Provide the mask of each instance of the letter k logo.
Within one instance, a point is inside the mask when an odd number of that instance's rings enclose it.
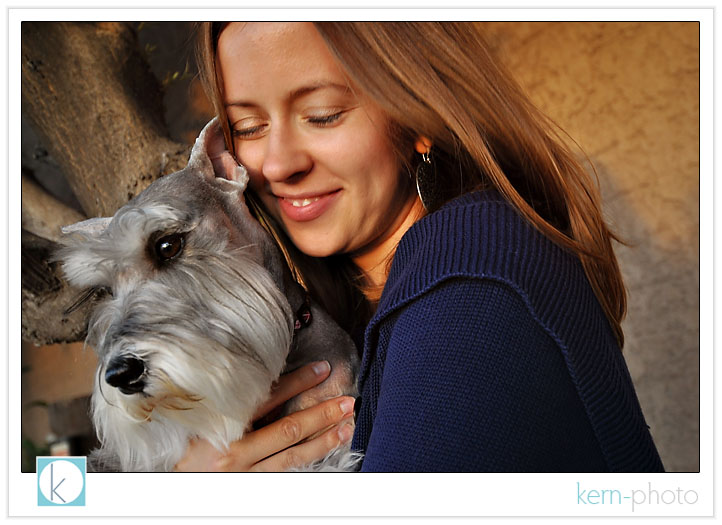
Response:
[[[38,505],[43,506],[61,505],[66,506],[85,506],[85,481],[86,457],[38,457],[36,461],[38,481]]]
[[[55,463],[52,463],[49,465],[50,469],[50,480],[51,498],[51,502],[55,496],[60,499],[64,504],[67,501],[61,497],[57,492],[58,487],[65,481],[64,477],[58,484],[54,486],[54,471]]]

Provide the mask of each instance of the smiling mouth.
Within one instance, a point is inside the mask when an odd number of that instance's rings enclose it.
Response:
[[[289,220],[296,222],[306,222],[314,220],[322,216],[333,204],[337,199],[342,190],[336,190],[325,194],[305,197],[277,197],[282,215]]]
[[[316,198],[296,199],[292,199],[284,198],[284,200],[290,203],[293,207],[300,208],[305,207],[311,204],[320,200],[320,197],[314,197]]]

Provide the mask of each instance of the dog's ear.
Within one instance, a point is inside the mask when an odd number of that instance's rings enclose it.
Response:
[[[81,233],[88,237],[96,237],[103,233],[112,219],[112,217],[99,217],[89,219],[61,227],[61,231],[65,236],[77,233]]]
[[[202,130],[191,151],[188,167],[198,170],[208,181],[219,186],[226,191],[234,191],[243,192],[248,182],[248,174],[244,166],[238,164],[226,147],[221,128],[218,122],[218,118],[214,117]]]
[[[80,222],[62,227],[63,238],[61,239],[62,247],[53,255],[52,260],[61,262],[64,274],[72,285],[78,287],[89,287],[102,286],[108,284],[107,258],[98,250],[99,240],[113,217],[101,217],[88,219]]]

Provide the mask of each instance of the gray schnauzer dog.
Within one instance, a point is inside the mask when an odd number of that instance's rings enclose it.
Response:
[[[243,196],[249,176],[224,148],[219,126],[214,118],[203,130],[194,145],[187,168],[157,180],[110,218],[91,219],[65,228],[65,245],[58,254],[69,282],[74,286],[110,292],[96,305],[89,321],[87,343],[95,349],[99,363],[92,398],[92,417],[102,446],[90,455],[91,468],[101,471],[169,471],[181,459],[191,438],[204,438],[222,452],[249,429],[254,412],[269,397],[271,386],[283,371],[290,371],[308,362],[324,359],[331,363],[331,375],[317,387],[285,403],[282,416],[338,395],[355,395],[358,356],[350,337],[321,310],[292,278],[278,246],[248,210]],[[360,457],[345,446],[308,469],[325,471],[352,470]]]

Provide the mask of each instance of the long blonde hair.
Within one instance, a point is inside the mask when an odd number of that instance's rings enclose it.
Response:
[[[621,322],[626,312],[626,293],[611,241],[618,240],[603,220],[598,188],[555,126],[530,101],[510,75],[493,55],[475,23],[459,22],[318,22],[315,26],[352,81],[385,111],[394,125],[393,144],[402,163],[407,164],[413,140],[422,134],[432,140],[443,201],[463,193],[485,188],[495,188],[530,223],[558,245],[576,254],[621,346],[623,342]],[[205,23],[200,26],[198,44],[201,77],[221,121],[228,128],[215,62],[216,47],[223,23]],[[351,266],[337,257],[327,261],[337,277],[334,287],[346,285],[357,289],[361,281]],[[349,301],[349,294],[338,296],[338,291],[326,300],[326,309],[359,315],[358,296],[350,308],[333,300],[333,296]],[[304,276],[315,291],[317,278],[309,274]],[[227,144],[233,149],[229,128],[225,129]],[[295,250],[301,266],[310,264]],[[326,267],[318,278],[325,279],[330,271]]]

